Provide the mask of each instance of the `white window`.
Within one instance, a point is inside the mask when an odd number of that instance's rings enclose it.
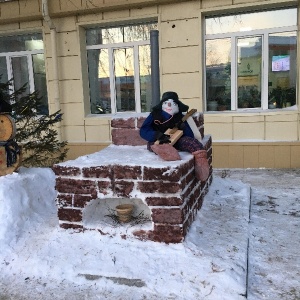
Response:
[[[4,36],[0,37],[0,82],[5,83],[12,79],[12,93],[17,90],[26,85],[26,89],[24,93],[28,94],[37,91],[42,99],[42,104],[39,110],[39,114],[48,114],[48,104],[45,69],[44,49],[42,35],[38,33],[36,34],[32,34],[9,36]]]
[[[205,50],[206,70],[205,74],[206,86],[206,107],[208,111],[265,109],[283,108],[296,105],[297,57],[297,8],[286,8],[274,10],[222,16],[206,17],[205,22]]]
[[[150,30],[156,29],[156,23],[147,23],[145,24],[139,24],[105,28],[91,28],[86,30],[87,55],[90,93],[90,112],[93,114],[113,114],[123,112],[145,112],[150,111],[151,99],[151,73],[150,50]]]

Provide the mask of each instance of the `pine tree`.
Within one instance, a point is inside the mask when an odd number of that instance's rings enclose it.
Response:
[[[54,129],[62,119],[62,115],[60,111],[57,111],[51,114],[39,114],[42,107],[42,99],[39,95],[38,91],[31,93],[26,93],[26,85],[25,85],[11,94],[8,92],[12,84],[11,81],[4,84],[0,84],[0,93],[2,93],[4,100],[12,105],[12,116],[16,125],[16,135],[14,139],[18,145],[22,147],[22,160],[21,165],[27,167],[50,167],[54,164],[63,161],[66,157],[68,150],[66,141],[59,141],[58,136],[58,132]]]

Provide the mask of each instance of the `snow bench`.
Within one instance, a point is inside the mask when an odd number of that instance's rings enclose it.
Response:
[[[212,166],[210,176],[206,182],[200,182],[195,178],[193,157],[190,153],[180,152],[181,160],[177,161],[164,161],[146,149],[146,142],[139,137],[139,129],[144,120],[143,116],[133,118],[116,118],[111,121],[112,131],[112,145],[98,152],[54,165],[53,169],[56,175],[56,182],[58,213],[60,227],[67,229],[71,228],[82,230],[97,230],[102,234],[109,234],[114,235],[118,233],[124,238],[128,235],[141,239],[170,243],[177,243],[182,241],[202,204],[204,196],[207,192],[212,179]],[[138,213],[145,211],[149,216],[148,224],[123,227],[117,228],[111,225],[109,221],[104,221],[103,217],[107,214],[107,206],[125,203],[134,203]],[[203,115],[197,112],[194,118],[203,138],[203,143],[208,152],[210,166],[212,161],[211,136],[204,136]],[[91,223],[88,219],[95,218],[96,211],[98,222]]]

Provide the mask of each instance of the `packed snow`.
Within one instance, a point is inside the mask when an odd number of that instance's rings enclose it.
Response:
[[[77,232],[76,230],[64,230],[59,227],[56,203],[55,176],[52,170],[47,168],[20,168],[18,172],[0,178],[0,299],[31,299],[60,299],[72,300],[81,299],[120,299],[125,300],[156,299],[215,299],[233,300],[238,299],[300,299],[300,258],[299,254],[300,238],[299,232],[300,202],[300,170],[215,170],[212,183],[203,205],[182,244],[168,244],[142,241],[129,237],[123,240],[118,234],[102,235],[96,231]]]

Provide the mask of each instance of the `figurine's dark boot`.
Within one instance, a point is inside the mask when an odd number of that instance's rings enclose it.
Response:
[[[198,180],[202,181],[206,181],[209,176],[210,171],[210,167],[208,163],[206,150],[199,150],[192,153],[194,156],[195,174]]]

